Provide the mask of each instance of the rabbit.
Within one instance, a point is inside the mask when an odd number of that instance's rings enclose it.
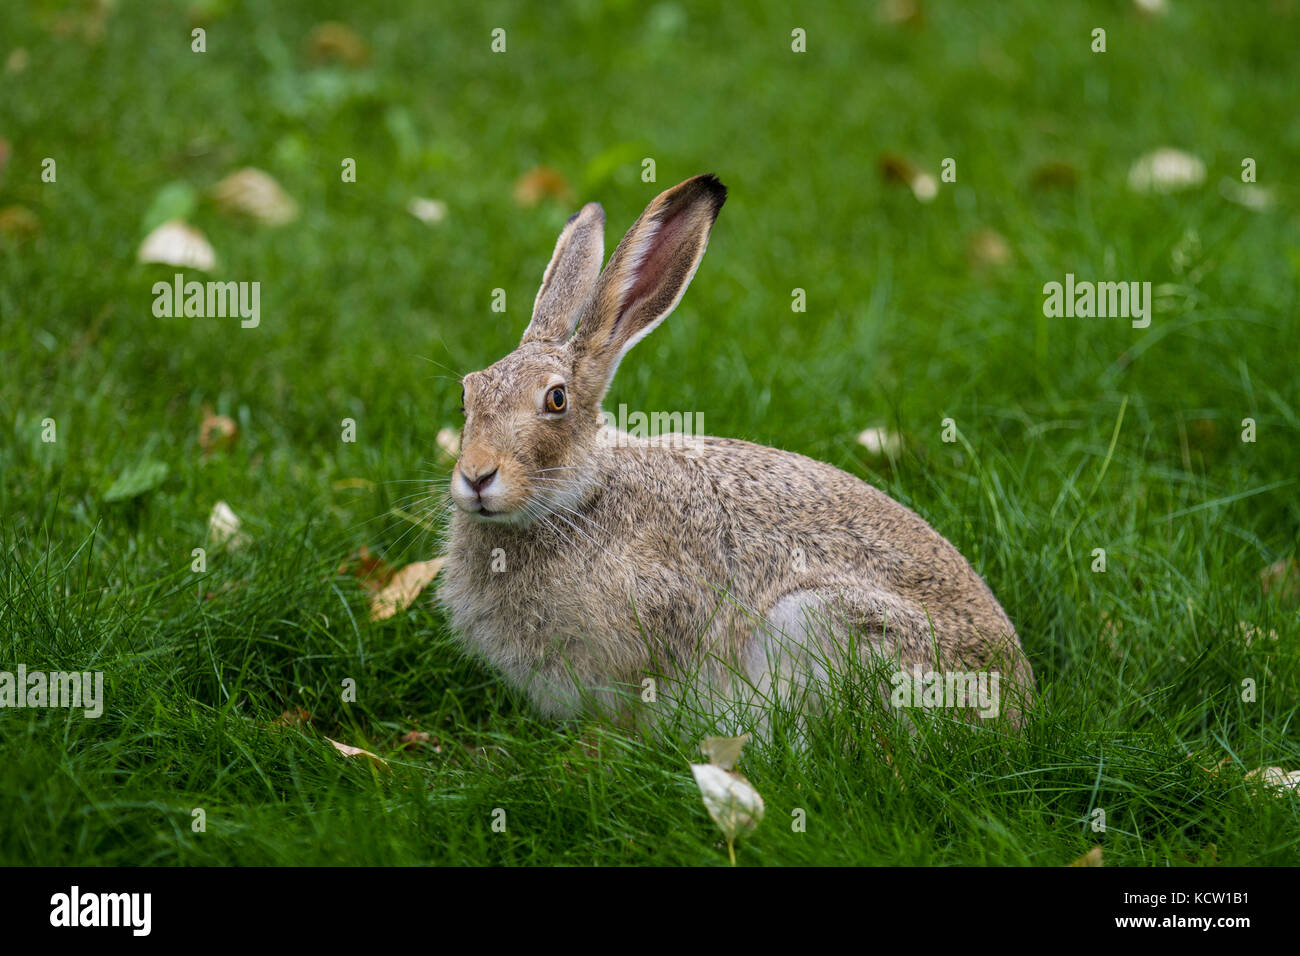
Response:
[[[1017,633],[988,586],[957,550],[918,515],[857,477],[815,459],[735,439],[686,435],[638,437],[612,427],[600,404],[624,355],[672,312],[697,270],[727,191],[715,175],[691,178],[657,196],[633,224],[602,271],[604,211],[593,201],[569,219],[560,235],[518,348],[496,363],[462,378],[464,421],[460,454],[451,477],[452,513],[438,594],[457,641],[524,695],[544,718],[564,719],[599,710],[629,721],[667,699],[717,700],[722,708],[819,686],[848,655],[869,652],[893,660],[904,673],[957,667],[1002,673],[1002,691],[1030,689],[1034,678]]]

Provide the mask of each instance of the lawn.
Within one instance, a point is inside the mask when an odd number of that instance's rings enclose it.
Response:
[[[1298,123],[1300,5],[1175,2],[1155,16],[1124,2],[1080,4],[925,2],[923,15],[893,21],[868,4],[676,3],[468,4],[122,0],[114,4],[19,2],[0,4],[0,671],[101,671],[104,713],[0,708],[0,864],[727,864],[690,772],[703,725],[654,742],[593,721],[552,725],[456,649],[431,588],[388,620],[372,621],[359,550],[391,569],[438,555],[440,509],[427,492],[453,465],[436,436],[459,425],[460,375],[492,363],[517,344],[559,228],[587,200],[605,205],[608,251],[656,192],[705,171],[730,188],[704,261],[676,312],[624,360],[605,406],[702,414],[705,431],[799,451],[857,474],[916,510],[970,559],[1016,622],[1041,695],[1019,737],[930,716],[913,735],[857,682],[845,681],[800,748],[782,736],[747,748],[738,765],[766,801],[767,819],[736,847],[742,864],[1065,864],[1100,845],[1107,865],[1300,864],[1300,795],[1246,776],[1261,767],[1300,770],[1300,570],[1281,582],[1261,572],[1294,563],[1300,522]],[[1151,319],[1046,316],[1044,285],[1067,278],[1152,283]],[[155,315],[155,283],[186,279],[260,283],[260,319]],[[233,214],[214,187],[244,166],[270,173],[297,206],[293,221],[274,226]],[[146,234],[175,216],[201,231],[217,254],[210,272],[136,261]],[[1202,161],[1204,180],[1172,192],[1133,189],[1130,167],[1162,146]],[[221,501],[243,522],[236,540],[218,544],[208,520]],[[923,203],[908,181],[933,175],[938,193]],[[384,763],[338,753],[330,739],[374,752]],[[858,441],[872,427],[890,435],[883,452]]]

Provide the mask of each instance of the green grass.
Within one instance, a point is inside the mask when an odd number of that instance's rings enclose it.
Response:
[[[97,721],[50,710],[0,710],[0,862],[106,864],[711,864],[727,860],[689,774],[696,733],[654,744],[596,724],[541,724],[489,674],[459,657],[429,596],[385,624],[368,622],[362,585],[335,570],[361,544],[395,564],[433,556],[437,537],[401,516],[414,480],[448,471],[433,436],[458,422],[458,374],[489,364],[517,343],[558,227],[583,200],[605,204],[611,246],[657,190],[707,170],[731,188],[703,265],[677,312],[623,362],[606,407],[701,411],[708,430],[811,454],[864,477],[916,509],[972,560],[1018,625],[1043,696],[1022,738],[932,720],[913,738],[851,686],[812,728],[810,747],[750,747],[740,766],[767,800],[768,820],[738,847],[742,864],[1064,864],[1100,842],[1109,864],[1300,864],[1300,801],[1243,780],[1255,766],[1300,769],[1300,623],[1295,606],[1261,590],[1260,569],[1295,554],[1300,520],[1300,407],[1295,93],[1298,11],[1277,3],[1232,11],[1189,1],[1150,21],[1122,2],[1082,5],[926,3],[923,26],[882,25],[865,5],[841,4],[789,19],[782,4],[538,4],[298,3],[208,0],[207,53],[191,53],[189,4],[121,0],[97,43],[57,29],[64,3],[0,6],[0,59],[28,50],[26,71],[0,74],[0,136],[11,144],[0,199],[37,217],[39,235],[0,237],[0,668],[103,670],[107,710]],[[236,320],[154,318],[150,286],[177,270],[134,262],[154,197],[171,182],[203,191],[244,164],[270,171],[303,208],[298,222],[273,230],[230,219],[205,198],[191,216],[221,257],[212,279],[261,281],[261,327],[243,331]],[[1041,286],[1066,274],[1170,286],[1148,330],[1119,319],[1045,319]],[[1125,186],[1130,163],[1161,144],[1193,151],[1209,166],[1205,186],[1169,196],[1137,196]],[[346,20],[372,46],[369,66],[313,65],[304,38],[324,19]],[[934,171],[956,158],[958,178],[926,206],[877,170],[887,152]],[[242,516],[250,546],[190,570],[216,500]],[[520,208],[512,184],[535,165],[553,166],[573,184],[573,199]],[[1260,213],[1226,202],[1220,188],[1250,156],[1277,203]],[[205,404],[239,422],[236,446],[203,458],[196,439]],[[106,500],[118,476],[149,460],[168,466],[162,482],[127,501]],[[996,229],[1013,250],[1006,266],[977,268],[967,250],[979,229]],[[899,431],[906,449],[893,459],[869,456],[855,435],[877,423]],[[416,194],[446,201],[447,220],[429,227],[403,211]],[[388,757],[391,773],[336,755],[325,735]],[[1074,185],[1034,186],[1046,162],[1069,164]],[[428,730],[442,746],[400,749],[409,730]],[[295,707],[311,712],[310,726],[276,726]],[[808,30],[808,53],[789,52],[794,26]],[[492,28],[507,29],[507,54],[489,52]],[[356,158],[358,182],[340,182],[341,158]],[[1108,30],[1106,54],[1088,50],[1095,26]],[[656,159],[658,182],[640,182],[641,158]],[[57,159],[57,183],[40,182],[42,158]],[[341,419],[356,419],[357,442],[340,442]],[[794,287],[807,290],[808,312],[790,312]],[[1091,572],[1093,548],[1107,549],[1107,573]],[[1257,442],[1238,440],[1245,417],[1257,420]],[[1278,637],[1242,640],[1239,621]],[[504,316],[489,309],[494,288],[508,293]],[[57,442],[41,442],[43,419],[56,420]],[[949,416],[963,440],[939,440]]]

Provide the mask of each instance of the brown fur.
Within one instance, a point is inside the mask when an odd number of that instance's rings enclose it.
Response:
[[[803,456],[732,439],[688,436],[634,437],[607,426],[600,417],[600,402],[624,351],[672,311],[699,263],[726,190],[710,175],[689,180],[654,199],[596,278],[604,243],[595,236],[604,217],[594,203],[569,222],[546,277],[533,316],[520,348],[485,370],[465,376],[467,418],[452,493],[457,502],[439,594],[466,649],[496,668],[547,716],[574,715],[586,700],[625,710],[646,678],[664,674],[719,697],[744,698],[735,675],[761,689],[801,684],[841,659],[851,641],[868,641],[871,651],[894,656],[904,668],[1001,669],[1005,689],[1031,687],[1033,676],[1012,624],[985,583],[960,554],[918,515],[854,476]],[[558,381],[568,392],[565,414],[547,414],[542,403]],[[480,499],[467,482],[493,474]],[[472,512],[491,505],[489,518]]]

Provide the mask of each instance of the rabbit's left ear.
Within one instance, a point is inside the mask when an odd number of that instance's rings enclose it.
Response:
[[[590,299],[600,272],[604,254],[604,211],[598,203],[593,202],[586,205],[568,221],[562,231],[536,297],[531,321],[524,333],[521,344],[535,341],[563,343],[570,338],[583,308]]]
[[[597,403],[603,396],[624,353],[659,324],[674,309],[691,280],[704,253],[712,226],[726,198],[726,187],[713,175],[700,175],[675,186],[656,197],[629,230],[612,255],[584,312],[572,343],[581,399]]]

